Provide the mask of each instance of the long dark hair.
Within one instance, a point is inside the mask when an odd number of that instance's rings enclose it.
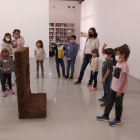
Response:
[[[92,30],[93,32],[94,38],[97,38],[98,34],[96,31],[97,30],[93,27],[92,27],[88,30]]]
[[[12,38],[11,40],[11,34],[10,33],[6,33],[3,39],[4,42],[7,43],[11,43]],[[10,41],[7,42],[5,38],[6,36],[10,36]]]
[[[15,32],[19,32],[20,35],[21,31],[19,29],[15,29],[13,32],[13,37]]]
[[[42,40],[38,40],[36,43],[36,46],[38,42],[39,43],[42,45],[39,47],[43,48],[43,44]]]

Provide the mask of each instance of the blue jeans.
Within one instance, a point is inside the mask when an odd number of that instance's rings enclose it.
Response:
[[[63,59],[59,58],[56,58],[56,67],[58,75],[59,76],[60,76],[59,63],[61,65],[62,69],[63,76],[65,76],[65,67]]]
[[[103,98],[107,101],[108,101],[110,93],[111,84],[111,80],[107,80],[107,82],[106,80],[104,85],[103,83],[104,94]]]
[[[81,67],[80,74],[78,80],[80,82],[81,82],[84,75],[85,70],[87,66],[90,62],[89,62],[92,57],[92,55],[90,54],[85,54],[83,62]],[[93,77],[91,74],[90,77],[89,83],[92,83],[93,81]]]
[[[67,60],[67,76],[69,76],[69,71],[71,66],[71,76],[75,75],[74,74],[74,71],[75,59],[71,59],[73,60]]]

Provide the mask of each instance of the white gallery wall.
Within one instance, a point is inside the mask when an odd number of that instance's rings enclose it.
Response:
[[[80,21],[81,13],[80,15],[81,11],[81,5],[77,2],[79,1],[62,1],[50,0],[49,7],[49,22],[52,23],[75,23],[75,34],[77,37],[77,44],[80,44]],[[69,10],[68,6],[75,6],[75,9],[71,8]]]
[[[87,31],[91,27],[95,27],[99,35],[98,37],[100,41],[100,53],[101,55],[101,50],[103,43],[107,43],[108,47],[114,48],[122,45],[126,43],[127,44],[131,47],[131,53],[128,62],[130,70],[130,75],[138,79],[140,79],[140,63],[139,65],[140,57],[140,20],[139,16],[140,12],[140,0],[105,0],[107,1],[101,0],[87,0],[82,3],[81,8],[81,31],[83,32]],[[80,44],[81,50],[83,50],[86,38],[81,37],[80,40]],[[101,60],[103,60],[104,59],[102,55],[100,56]]]
[[[25,46],[29,46],[30,50],[30,57],[34,57],[34,51],[35,45],[37,40],[42,40],[44,44],[44,47],[46,51],[47,57],[49,57],[49,33],[48,35],[49,29],[49,0],[0,0],[0,6],[1,4],[0,13],[0,45],[5,33],[8,33],[6,32],[12,33],[14,29],[20,29],[21,31],[21,35],[24,36],[25,40]]]

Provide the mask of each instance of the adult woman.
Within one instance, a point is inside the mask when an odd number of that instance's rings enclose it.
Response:
[[[13,32],[13,36],[12,41],[13,52],[14,52],[21,49],[23,46],[24,48],[24,45],[25,41],[23,37],[20,36],[21,31],[19,29],[15,29]]]
[[[79,77],[77,82],[73,83],[76,84],[80,84],[84,75],[85,70],[87,66],[91,61],[92,57],[92,53],[91,53],[93,49],[99,49],[99,44],[100,46],[99,39],[97,37],[98,35],[95,28],[91,27],[93,28],[90,28],[88,32],[89,36],[87,40],[86,41],[84,50],[83,55],[83,61]],[[93,81],[93,77],[94,76],[90,75],[90,79],[88,85],[89,86],[91,86]]]
[[[15,29],[13,32],[12,44],[13,58],[14,62],[15,61],[15,57],[14,54],[17,50],[20,50],[23,46],[24,48],[24,43],[25,43],[24,39],[22,36],[22,40],[20,35],[21,31],[19,29]],[[13,72],[12,75],[12,80],[15,85],[15,72]]]

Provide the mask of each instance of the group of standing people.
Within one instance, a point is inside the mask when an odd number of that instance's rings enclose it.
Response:
[[[114,49],[110,48],[106,48],[107,46],[105,43],[102,48],[102,53],[105,59],[102,66],[102,81],[104,93],[103,96],[98,100],[102,102],[101,107],[105,107],[104,115],[100,116],[96,116],[97,120],[102,121],[109,121],[109,115],[111,111],[114,104],[115,102],[116,117],[113,121],[108,124],[111,126],[116,126],[121,124],[121,120],[123,108],[123,99],[125,94],[127,90],[128,81],[129,67],[127,63],[128,58],[130,54],[130,47],[126,44],[123,45]],[[83,78],[85,70],[88,64],[91,66],[90,79],[87,85],[88,86],[90,91],[96,91],[97,89],[97,78],[99,70],[99,49],[100,43],[98,37],[98,33],[97,33],[95,28],[90,28],[88,32],[89,36],[86,41],[85,46],[83,53],[83,61],[80,72],[78,80],[74,83],[74,85],[81,84],[81,82]],[[58,75],[58,77],[60,77],[59,64],[61,64],[64,78],[68,78],[73,79],[74,70],[74,66],[76,58],[78,51],[78,46],[76,46],[75,39],[72,35],[70,43],[64,48],[61,44],[61,40],[57,38],[57,44],[54,50],[56,50],[56,56],[55,56]],[[67,75],[65,75],[65,71],[64,60],[63,62],[64,55],[66,56],[67,64]],[[69,68],[71,66],[71,75],[69,78]],[[113,65],[115,68],[114,73],[113,70]],[[93,83],[94,80],[94,85]]]
[[[22,32],[18,29],[16,29],[14,30],[12,36],[10,33],[6,33],[4,36],[1,46],[1,50],[0,63],[0,77],[2,88],[2,93],[3,97],[6,97],[6,90],[8,90],[6,87],[6,83],[8,82],[7,86],[9,86],[9,91],[10,93],[14,94],[14,92],[12,88],[13,85],[14,87],[15,81],[15,66],[14,68],[15,60],[14,53],[18,50],[19,50],[23,47],[24,47],[25,42],[24,37],[23,37],[19,34]]]
[[[121,119],[123,107],[123,99],[125,94],[127,90],[129,67],[127,63],[128,58],[130,54],[130,47],[126,44],[123,45],[114,49],[110,48],[106,48],[108,45],[104,44],[102,49],[102,53],[105,59],[102,66],[102,82],[104,91],[104,95],[98,100],[103,102],[100,107],[105,107],[104,115],[100,116],[97,116],[97,120],[104,121],[109,121],[109,115],[115,102],[116,117],[113,121],[108,124],[111,126],[116,126],[121,124]],[[5,86],[7,78],[8,80],[9,89],[10,93],[14,94],[14,91],[12,90],[11,77],[13,77],[13,83],[15,82],[14,63],[16,64],[14,54],[17,50],[19,50],[23,47],[25,42],[24,38],[20,34],[20,30],[14,30],[12,37],[10,33],[6,33],[3,39],[3,43],[1,45],[2,50],[1,52],[0,69],[0,73],[2,88],[2,95],[6,98],[6,88]],[[90,91],[97,91],[97,78],[99,70],[99,49],[100,43],[98,38],[98,34],[95,28],[90,28],[88,32],[89,36],[86,41],[84,50],[83,55],[83,61],[80,72],[78,80],[74,83],[75,85],[80,84],[83,78],[86,67],[90,62],[91,70],[90,75],[90,79],[87,85]],[[53,50],[55,53],[56,68],[57,70],[58,78],[60,78],[60,73],[59,66],[61,64],[63,77],[66,79],[73,79],[74,73],[74,68],[78,51],[78,46],[76,43],[76,36],[72,35],[69,43],[66,47],[61,44],[61,40],[59,39],[56,40],[56,45]],[[46,56],[45,50],[44,50],[42,41],[38,40],[36,43],[36,47],[34,51],[34,55],[36,59],[37,69],[37,73],[36,78],[39,78],[39,63],[41,67],[42,77],[44,79],[44,70],[43,63]],[[65,75],[65,65],[63,59],[65,55],[67,62],[67,69]],[[116,67],[113,76],[113,66]],[[71,67],[71,75],[69,72]],[[94,80],[94,85],[93,83]]]

